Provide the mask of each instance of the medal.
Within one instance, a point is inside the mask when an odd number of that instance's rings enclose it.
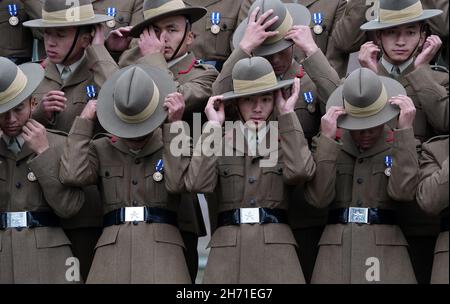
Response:
[[[303,94],[304,100],[307,104],[307,108],[310,113],[314,113],[316,109],[315,108],[314,101],[314,97],[311,91],[310,91]]]
[[[27,178],[30,182],[34,182],[38,180],[37,179],[34,173],[33,172],[29,172],[27,175]]]
[[[160,182],[162,181],[164,177],[162,171],[163,173],[164,167],[164,163],[162,159],[160,159],[156,164],[155,168],[156,172],[153,174],[153,178],[155,182]]]
[[[323,33],[323,29],[322,25],[323,19],[322,13],[314,13],[313,15],[313,19],[314,25],[313,30],[316,35],[319,35]]]
[[[11,17],[9,19],[9,24],[12,26],[17,26],[19,23],[19,18],[17,17],[18,13],[17,5],[15,4],[9,4],[8,6],[8,10]]]
[[[111,17],[115,17],[117,15],[117,11],[115,7],[108,7],[106,10],[107,15]],[[106,24],[109,28],[114,28],[116,26],[116,22],[115,19],[114,19],[107,21]]]
[[[211,32],[215,35],[219,34],[221,29],[219,25],[221,20],[221,14],[218,12],[212,12],[211,17],[212,26],[211,27]]]
[[[86,93],[89,101],[90,100],[95,99],[97,96],[96,90],[94,85],[90,85],[86,87]]]
[[[390,177],[392,173],[392,169],[393,161],[391,156],[385,156],[385,162],[384,160],[386,167],[387,167],[385,171],[385,175],[388,177]]]

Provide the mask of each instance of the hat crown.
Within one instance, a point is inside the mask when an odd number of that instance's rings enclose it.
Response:
[[[262,57],[252,57],[250,58],[246,58],[241,60],[236,63],[234,67],[232,72],[232,76],[233,80],[255,81],[256,80],[267,75],[274,73],[273,69],[269,61]]]
[[[272,9],[274,13],[268,18],[267,18],[265,22],[269,21],[272,17],[278,16],[279,18],[276,22],[267,29],[267,31],[276,31],[282,24],[285,19],[288,12],[286,6],[279,0],[256,0],[250,8],[249,13],[250,15],[257,7],[261,7],[257,17],[258,18],[263,14]]]
[[[51,12],[61,11],[83,6],[90,5],[92,6],[92,1],[90,0],[65,1],[58,0],[45,0],[43,7],[43,10],[50,13]]]
[[[4,57],[0,57],[0,94],[8,89],[12,84],[15,79],[18,72],[18,68],[13,62],[8,59]]]
[[[380,0],[380,9],[390,10],[394,11],[398,11],[403,10],[414,5],[418,3],[422,4],[420,0],[394,0],[396,1],[388,0]]]
[[[117,82],[113,95],[115,107],[123,114],[127,116],[136,116],[143,112],[147,108],[155,93],[155,86],[150,84],[154,83],[147,73],[139,67],[133,67],[120,76]]]
[[[173,9],[185,8],[186,6],[183,1],[179,0],[144,0],[143,10],[146,11],[150,9],[155,9],[160,8],[166,6],[173,7]]]
[[[359,108],[365,108],[369,107],[378,100],[382,93],[383,89],[383,85],[381,81],[377,75],[372,71],[366,68],[362,68],[355,71],[349,75],[345,81],[343,88],[343,97],[346,102],[352,106]]]

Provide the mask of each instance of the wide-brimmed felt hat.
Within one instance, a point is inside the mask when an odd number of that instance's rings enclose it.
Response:
[[[165,98],[168,94],[176,92],[177,88],[175,83],[167,72],[158,68],[145,65],[132,65],[116,72],[107,80],[100,91],[97,106],[97,114],[99,122],[106,131],[120,138],[137,138],[145,136],[151,133],[163,124],[167,117],[167,112],[164,108],[164,104]]]
[[[45,0],[42,9],[42,19],[31,20],[23,23],[24,27],[41,28],[52,28],[93,25],[105,22],[114,19],[114,17],[102,14],[95,14],[91,0],[79,0],[75,1],[55,0]]]
[[[345,108],[347,114],[339,118],[338,123],[338,127],[349,130],[361,130],[373,128],[389,122],[399,114],[399,107],[392,105],[387,101],[392,97],[402,95],[406,95],[406,91],[401,83],[391,78],[379,76],[369,69],[365,68],[360,68],[351,73],[344,82],[344,84],[337,88],[330,96],[327,103],[327,110],[333,106],[341,106]]]
[[[362,25],[360,29],[365,31],[380,30],[417,22],[429,19],[439,15],[443,13],[443,11],[438,9],[430,9],[424,10],[420,0],[380,0],[378,11],[378,18]]]
[[[145,0],[143,7],[144,21],[134,26],[131,30],[130,35],[135,38],[139,37],[142,32],[150,25],[157,21],[167,17],[176,16],[184,16],[188,18],[191,23],[193,23],[201,19],[207,13],[207,9],[203,7],[198,7],[194,6],[188,7],[185,4],[182,0]]]
[[[249,16],[257,7],[261,8],[256,18],[273,8],[273,13],[266,21],[266,22],[277,15],[279,18],[276,23],[267,29],[267,31],[279,31],[279,34],[273,37],[267,39],[257,48],[252,52],[257,56],[266,56],[274,54],[284,50],[290,47],[294,44],[293,41],[285,39],[287,32],[295,25],[302,25],[309,26],[311,21],[311,15],[308,9],[303,5],[292,3],[285,4],[278,0],[256,0],[249,10]],[[233,46],[235,49],[239,47],[239,45],[243,38],[249,21],[248,17],[240,23],[235,32],[233,38]]]
[[[224,100],[228,100],[267,93],[286,87],[290,86],[294,83],[294,79],[278,81],[273,69],[269,61],[262,57],[253,57],[242,59],[236,63],[232,71],[233,91],[228,92],[223,94]]]
[[[16,107],[32,95],[32,94],[40,84],[44,77],[44,70],[39,64],[31,63],[26,63],[18,66],[8,59],[0,56],[0,113],[4,113]]]

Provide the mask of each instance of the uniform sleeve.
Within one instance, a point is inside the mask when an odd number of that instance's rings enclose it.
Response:
[[[325,208],[334,200],[336,193],[335,185],[336,181],[336,161],[341,148],[341,144],[325,136],[322,136],[316,136],[313,141],[313,155],[316,165],[316,172],[311,181],[305,184],[305,198],[310,204],[318,208]]]
[[[427,23],[430,25],[432,32],[442,37],[449,37],[449,0],[421,0],[424,9],[439,9],[443,11],[443,14],[440,15],[427,20]]]
[[[136,25],[144,20],[143,9],[143,0],[135,0],[134,2],[134,6],[130,22],[130,26],[134,26]]]
[[[420,181],[416,195],[417,202],[424,211],[431,214],[437,215],[449,206],[449,160],[448,158],[440,165],[434,157],[429,145],[425,144],[419,160],[420,164]]]
[[[118,65],[116,63],[107,50],[104,45],[90,45],[86,50],[86,55],[94,60],[92,60],[93,64],[90,68],[94,76],[94,82],[98,87],[102,87],[102,86],[111,75],[119,69]]]
[[[59,217],[66,218],[70,217],[78,213],[84,203],[85,198],[84,193],[81,188],[64,185],[60,182],[59,175],[59,163],[63,148],[63,144],[61,144],[50,148],[32,160],[29,165],[32,171],[36,176],[41,188],[46,201]]]
[[[298,185],[303,183],[312,179],[315,173],[316,168],[315,163],[310,150],[302,128],[296,113],[289,113],[279,117],[279,130],[281,147],[284,159],[283,178],[285,184],[292,185]]]
[[[224,64],[221,72],[216,79],[213,84],[213,95],[219,95],[232,90],[233,89],[232,78],[232,71],[236,63],[240,60],[246,58],[250,58],[241,48],[236,48],[229,57]]]
[[[418,173],[419,169],[417,152],[420,148],[420,144],[414,137],[414,132],[412,128],[408,129],[396,130],[394,132],[394,140],[392,152],[393,163],[391,177],[390,175],[387,190],[389,196],[396,201],[409,202],[414,200],[418,182]]]
[[[444,133],[448,133],[449,129],[449,87],[448,74],[443,84],[439,83],[433,76],[434,71],[432,70],[430,66],[423,66],[406,75],[405,77],[412,87],[419,99],[428,121],[437,133],[441,134]]]
[[[193,193],[213,193],[216,187],[218,179],[218,172],[216,167],[217,157],[214,152],[215,147],[212,144],[218,141],[222,143],[222,129],[220,125],[216,124],[207,123],[200,139],[194,149],[188,171],[185,178],[186,190]]]
[[[238,16],[238,20],[237,24],[240,24],[244,19],[248,17],[248,15],[250,8],[254,1],[255,0],[243,0],[241,6]]]
[[[97,155],[94,147],[91,141],[94,131],[94,122],[77,117],[68,136],[66,145],[61,159],[59,175],[63,184],[74,186],[82,186],[93,185],[97,183],[99,166]]]

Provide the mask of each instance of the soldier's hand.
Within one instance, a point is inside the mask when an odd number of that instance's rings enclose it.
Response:
[[[130,35],[130,32],[132,28],[132,26],[128,26],[126,27],[122,27],[112,31],[108,34],[108,36],[106,40],[106,47],[109,51],[118,52],[122,52],[128,49],[131,42],[132,38]]]
[[[240,44],[240,48],[249,55],[251,56],[253,51],[259,46],[268,38],[272,37],[278,34],[278,31],[267,31],[267,29],[275,23],[279,18],[278,16],[268,19],[273,13],[273,10],[269,10],[257,18],[260,9],[258,6],[249,16],[248,24],[243,38]]]
[[[393,105],[397,105],[400,109],[400,115],[399,113],[397,128],[400,129],[405,129],[412,128],[415,118],[416,113],[416,109],[412,100],[408,97],[403,95],[398,95],[400,96],[396,96],[389,99],[389,103]]]
[[[442,42],[438,35],[430,35],[426,40],[422,48],[422,53],[418,54],[414,63],[416,69],[419,68],[424,65],[428,65],[434,57],[435,57],[442,45]]]
[[[31,150],[37,154],[40,154],[44,152],[49,148],[49,144],[47,136],[45,127],[36,121],[31,119],[24,125],[22,134],[23,138],[28,145]]]
[[[304,52],[307,57],[312,55],[319,49],[311,33],[311,29],[307,26],[296,25],[291,28],[288,32],[285,38],[293,41],[298,48]]]
[[[165,44],[165,32],[161,33],[160,38],[158,38],[152,26],[151,25],[150,29],[145,29],[141,35],[140,36],[139,43],[139,47],[142,55],[145,56],[151,54],[159,53],[164,54]]]
[[[97,100],[90,100],[86,105],[81,114],[80,113],[80,118],[93,121],[94,120],[95,120],[97,116],[96,113]]]
[[[96,24],[95,27],[93,35],[92,44],[93,45],[104,45],[105,41],[105,35],[103,26],[100,24]]]
[[[298,100],[299,95],[300,91],[300,78],[295,78],[294,83],[292,87],[291,94],[287,97],[285,91],[279,90],[278,89],[275,93],[275,102],[279,114],[282,115],[294,112],[295,106]]]
[[[362,67],[367,68],[373,71],[373,72],[378,73],[378,61],[377,57],[379,52],[381,52],[380,48],[371,41],[369,41],[362,45],[359,53],[358,58],[359,62]]]
[[[48,120],[52,120],[53,118],[54,113],[58,113],[62,112],[66,109],[66,105],[67,99],[64,92],[60,91],[49,91],[43,98],[41,102],[41,106],[43,110],[45,116]]]
[[[221,96],[214,96],[209,98],[207,105],[205,108],[205,113],[207,117],[209,122],[216,123],[223,125],[223,124],[225,120],[225,108],[223,100],[223,96],[219,95]]]
[[[165,99],[164,106],[168,113],[168,116],[167,120],[170,124],[171,123],[182,120],[185,108],[185,103],[184,96],[181,94],[177,92],[168,95]]]
[[[321,135],[328,137],[328,138],[333,139],[336,137],[337,129],[337,122],[339,117],[346,114],[345,108],[341,107],[333,106],[328,110],[326,114],[322,117],[321,122]]]

